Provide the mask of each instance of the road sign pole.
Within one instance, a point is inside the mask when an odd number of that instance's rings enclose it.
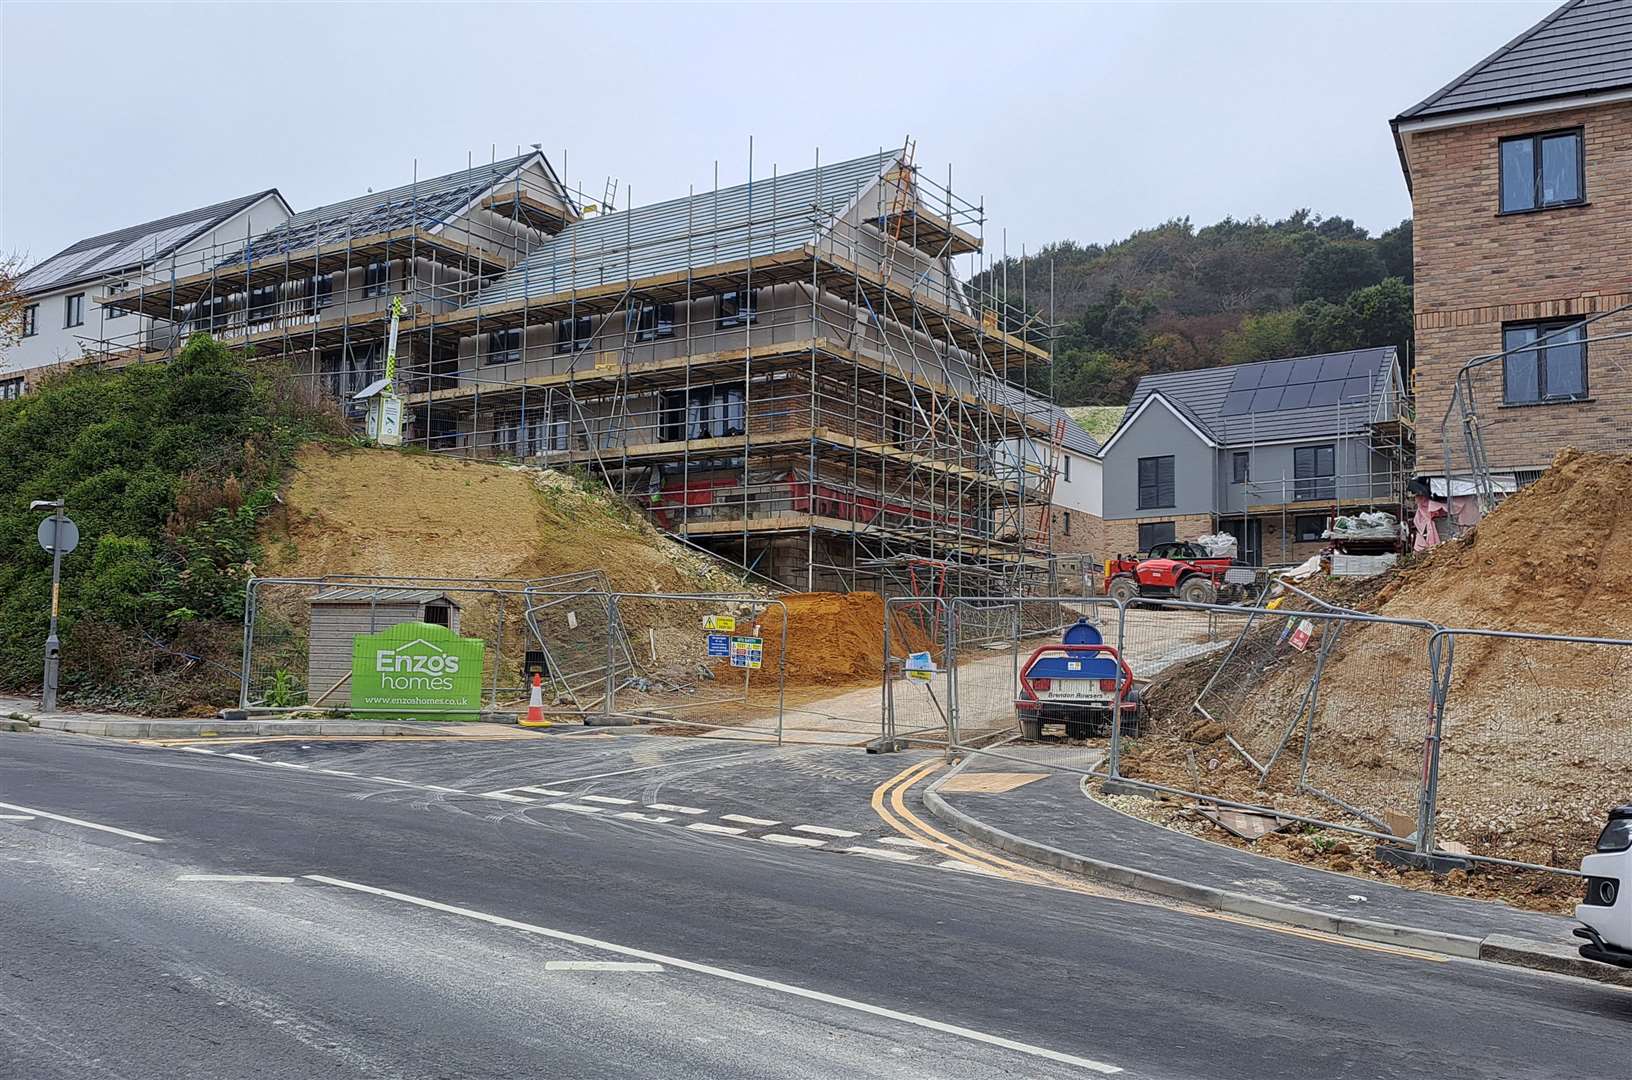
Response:
[[[42,712],[49,713],[56,711],[60,666],[60,643],[58,635],[58,621],[60,606],[60,579],[63,550],[61,542],[56,540],[53,544],[51,607],[48,637],[45,644],[44,677],[42,693]],[[62,525],[66,519],[60,501],[53,514],[55,537],[62,537],[66,531]]]

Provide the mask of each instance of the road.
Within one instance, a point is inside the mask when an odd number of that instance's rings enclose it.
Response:
[[[1293,933],[1116,896],[980,872],[897,834],[874,810],[872,793],[899,771],[933,769],[924,758],[821,747],[791,749],[633,735],[575,735],[532,742],[293,742],[187,750],[37,733],[0,737],[0,1078],[561,1077],[1075,1077],[1112,1074],[1158,1078],[1623,1076],[1632,1029],[1632,993],[1596,984]]]

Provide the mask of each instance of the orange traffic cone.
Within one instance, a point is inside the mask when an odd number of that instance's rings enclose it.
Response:
[[[519,721],[520,726],[529,727],[545,727],[552,726],[550,721],[546,720],[543,715],[542,686],[541,674],[534,672],[532,679],[532,685],[527,714],[525,718]]]

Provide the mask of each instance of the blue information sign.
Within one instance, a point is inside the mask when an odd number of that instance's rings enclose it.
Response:
[[[730,653],[730,637],[725,634],[708,634],[707,639],[707,656],[712,657],[728,657]]]

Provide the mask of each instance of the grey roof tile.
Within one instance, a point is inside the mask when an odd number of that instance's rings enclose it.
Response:
[[[1125,425],[1148,396],[1156,393],[1221,446],[1241,446],[1256,442],[1335,436],[1364,426],[1384,401],[1392,382],[1390,372],[1397,359],[1393,346],[1142,376],[1123,415]],[[1371,391],[1363,401],[1353,398],[1334,404],[1237,415],[1223,415],[1224,402],[1239,373],[1300,360],[1333,360],[1346,356],[1351,376],[1366,378]]]
[[[1395,123],[1554,97],[1604,91],[1632,86],[1632,0],[1571,0],[1420,103],[1401,113]]]

